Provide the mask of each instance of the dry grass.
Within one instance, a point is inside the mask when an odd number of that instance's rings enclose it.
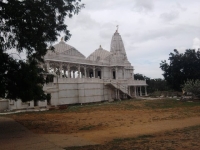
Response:
[[[196,149],[200,147],[199,143],[197,142],[200,137],[200,126],[165,132],[164,131],[159,133],[144,135],[137,137],[119,137],[119,135],[123,133],[122,129],[129,131],[129,128],[134,127],[140,127],[151,124],[155,124],[169,121],[173,124],[174,121],[195,117],[200,117],[200,102],[183,102],[172,99],[166,99],[162,100],[131,100],[119,101],[108,103],[110,102],[68,106],[67,109],[57,110],[53,110],[44,112],[24,113],[9,115],[8,116],[14,119],[32,131],[38,134],[53,134],[82,135],[87,138],[92,138],[91,134],[98,132],[99,134],[104,133],[104,137],[111,136],[119,139],[108,142],[102,143],[101,139],[96,138],[102,145],[79,147],[74,147],[69,149],[90,149],[94,150],[109,149],[166,149]],[[115,129],[113,131],[111,134],[111,129]]]

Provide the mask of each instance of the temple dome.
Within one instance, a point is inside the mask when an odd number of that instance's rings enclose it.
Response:
[[[109,51],[105,50],[100,46],[100,47],[91,54],[88,56],[87,60],[97,61],[102,60],[111,54]]]
[[[75,48],[67,44],[63,41],[60,41],[58,44],[54,45],[55,51],[57,53],[63,53],[63,52],[73,48]]]
[[[59,43],[54,45],[53,48],[54,46],[54,51],[49,50],[46,55],[47,56],[55,55],[70,56],[85,58],[86,57],[75,48],[67,44],[66,44],[62,39]]]
[[[111,42],[110,52],[115,53],[119,53],[126,54],[123,42],[121,36],[118,32],[118,31],[117,29],[113,36]]]

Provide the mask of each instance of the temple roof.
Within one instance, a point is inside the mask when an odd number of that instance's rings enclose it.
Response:
[[[60,53],[61,53],[70,49],[75,48],[67,44],[63,41],[60,41],[58,44],[54,45],[55,51],[55,52]]]
[[[66,44],[62,39],[59,43],[54,45],[53,47],[55,48],[54,51],[50,51],[50,49],[47,53],[46,56],[56,55],[69,56],[73,56],[83,58],[84,58],[86,57],[75,48],[67,44]]]
[[[123,42],[121,36],[118,32],[118,30],[116,30],[116,31],[112,37],[111,43],[110,52],[115,53],[121,53],[126,54]]]
[[[100,47],[87,57],[87,60],[97,61],[98,60],[102,60],[111,54],[109,51],[105,50],[100,46]]]

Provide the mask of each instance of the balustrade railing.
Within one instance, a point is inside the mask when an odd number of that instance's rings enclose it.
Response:
[[[127,80],[121,80],[107,79],[91,78],[63,78],[55,77],[54,80],[54,82],[51,82],[44,85],[44,88],[48,88],[52,87],[56,85],[56,83],[86,83],[84,82],[91,83],[111,83],[111,84],[125,93],[128,93],[128,89],[127,86],[130,85],[136,85],[140,86],[140,85],[142,86],[147,85],[145,80],[135,80],[131,79]]]
[[[54,81],[55,83],[59,82],[57,83],[77,83],[92,82],[96,82],[101,83],[104,81],[102,79],[96,78],[60,78],[56,79],[55,77]]]
[[[133,84],[134,85],[147,85],[146,82],[146,80],[135,80],[129,79],[128,82],[129,85]]]

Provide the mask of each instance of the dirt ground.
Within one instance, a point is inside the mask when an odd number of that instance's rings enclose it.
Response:
[[[57,110],[53,110],[45,112],[31,113],[25,113],[10,115],[8,115],[35,133],[43,135],[52,134],[59,134],[82,138],[97,144],[93,146],[89,144],[91,146],[75,147],[77,145],[71,145],[72,147],[65,149],[140,149],[200,149],[200,142],[198,142],[200,138],[200,102],[185,102],[169,99],[164,100],[132,100],[120,101],[109,103],[107,102],[103,103],[91,104],[68,106],[67,109]]]

